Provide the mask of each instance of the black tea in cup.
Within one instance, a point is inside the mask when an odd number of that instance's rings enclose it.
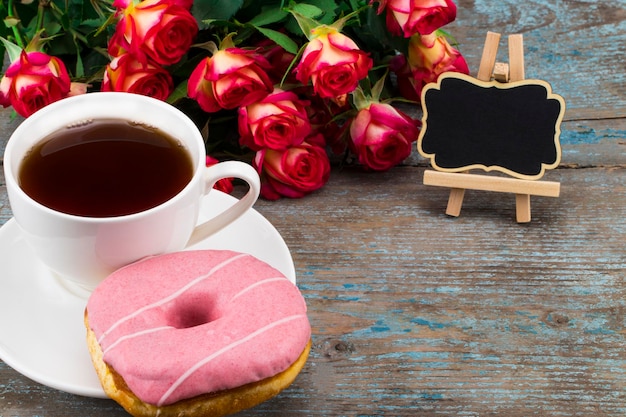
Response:
[[[111,217],[137,213],[159,205],[178,194],[189,182],[193,174],[193,163],[187,151],[176,139],[157,129],[124,120],[110,119],[101,119],[78,124],[55,132],[43,139],[30,150],[20,165],[19,176],[20,187],[34,200],[57,211],[85,217]]]

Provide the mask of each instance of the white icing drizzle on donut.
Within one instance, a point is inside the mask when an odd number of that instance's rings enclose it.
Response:
[[[173,328],[170,326],[155,327],[157,328],[146,329],[132,334],[124,335],[120,337],[103,351],[103,355],[105,355],[111,350],[124,341],[127,340],[138,337],[148,334],[164,330],[167,330]]]
[[[270,278],[267,278],[263,280],[257,282],[249,286],[233,296],[230,301],[232,302],[233,301],[242,295],[251,290],[259,286],[273,282],[278,281],[284,281],[286,277],[274,277]]]
[[[299,314],[285,317],[275,322],[271,323],[228,345],[218,350],[195,364],[180,376],[163,395],[157,404],[158,406],[162,406],[173,392],[187,380],[194,372],[214,359],[240,345],[245,343],[258,336],[275,327],[288,322],[304,318],[306,318],[306,315]]]
[[[198,283],[206,279],[222,268],[240,258],[251,255],[241,253],[234,256],[213,267],[208,273],[197,278],[191,281],[187,284],[167,297],[165,297],[160,300],[145,306],[126,316],[121,318],[112,325],[105,331],[102,334],[98,341],[102,346],[102,341],[114,330],[119,326],[132,318],[136,317],[144,312],[162,305],[173,300]]]

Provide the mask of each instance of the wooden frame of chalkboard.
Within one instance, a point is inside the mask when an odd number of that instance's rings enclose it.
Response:
[[[495,63],[500,34],[488,32],[477,78],[457,73],[442,74],[437,81],[426,86],[422,92],[423,124],[417,143],[418,153],[429,159],[435,171],[427,170],[424,175],[424,184],[451,188],[446,214],[456,216],[460,214],[465,189],[515,193],[516,197],[517,222],[530,222],[530,195],[559,197],[560,183],[537,181],[547,170],[556,168],[561,160],[560,127],[565,111],[565,103],[562,97],[553,93],[550,84],[541,80],[524,80],[523,35],[516,34],[509,37],[509,53],[510,65]],[[480,169],[487,172],[496,170],[514,178],[469,174],[470,169]]]
[[[539,80],[527,80],[504,83],[495,81],[485,82],[460,73],[445,73],[440,76],[436,83],[427,84],[423,93],[423,124],[418,141],[418,149],[421,155],[429,159],[436,170],[447,172],[464,172],[471,169],[481,169],[485,171],[499,171],[516,178],[534,180],[542,177],[546,170],[556,168],[561,161],[560,124],[563,118],[565,105],[562,97],[555,95],[547,82]]]

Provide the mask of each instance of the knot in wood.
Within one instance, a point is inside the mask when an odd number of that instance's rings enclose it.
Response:
[[[328,339],[323,342],[322,347],[322,352],[324,356],[332,360],[337,360],[349,356],[355,350],[353,344],[349,342],[344,341],[337,339]]]

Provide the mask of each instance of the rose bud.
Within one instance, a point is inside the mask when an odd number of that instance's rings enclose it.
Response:
[[[60,59],[41,52],[28,52],[22,51],[18,59],[10,64],[0,82],[0,104],[4,107],[12,106],[17,113],[24,117],[28,117],[38,110],[51,103],[66,97],[70,93],[71,82],[65,66]]]
[[[165,101],[173,91],[174,85],[170,74],[163,68],[151,62],[138,59],[129,52],[113,59],[106,68],[101,89],[103,91],[113,91],[134,93],[153,97],[160,100]]]
[[[269,95],[262,100],[239,108],[238,122],[240,138],[240,144],[256,151],[266,148],[277,150],[283,150],[293,146],[301,144],[311,131],[311,127],[307,115],[306,107],[308,103],[299,99],[293,92],[283,91],[276,88],[273,93]]]
[[[306,46],[296,70],[296,77],[301,83],[306,84],[311,80],[316,94],[323,98],[336,99],[341,102],[343,96],[355,90],[358,85],[359,81],[367,77],[369,71],[374,63],[368,54],[359,49],[355,42],[331,26],[320,26],[312,30],[311,39]]]
[[[268,149],[264,149],[257,152],[253,163],[261,177],[261,197],[270,200],[275,200],[283,197],[300,198],[322,187],[329,179],[331,170],[329,159],[324,147],[319,144],[325,142],[320,134],[317,138],[313,137],[300,144],[281,151]]]
[[[412,119],[389,104],[379,103],[374,102],[358,111],[350,126],[350,147],[357,157],[359,162],[368,169],[376,171],[385,171],[400,163],[410,155],[413,147],[412,143],[418,139],[420,122]]]
[[[211,57],[207,57],[198,64],[190,76],[188,83],[188,96],[196,100],[202,109],[207,112],[214,112],[224,109],[233,109],[259,101],[273,91],[273,84],[265,70],[269,65],[265,59],[256,52],[233,47],[215,51]]]

